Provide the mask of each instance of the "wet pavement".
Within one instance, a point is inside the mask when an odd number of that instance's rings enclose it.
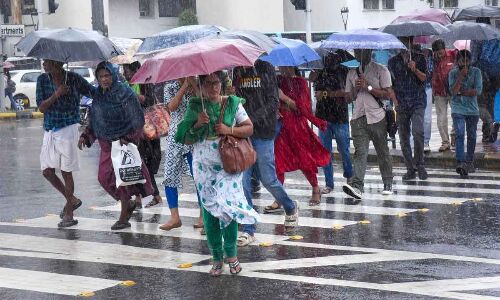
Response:
[[[76,193],[85,203],[75,214],[80,223],[71,229],[57,230],[58,215],[64,200],[43,178],[39,169],[39,155],[42,135],[41,120],[0,121],[0,299],[70,299],[78,295],[101,299],[193,299],[197,298],[246,299],[500,299],[500,172],[479,171],[463,181],[451,169],[429,169],[429,180],[402,182],[403,168],[395,168],[395,194],[391,196],[379,195],[382,188],[378,168],[371,166],[367,173],[364,200],[358,204],[341,193],[342,178],[336,177],[335,191],[325,197],[320,208],[310,208],[306,205],[311,191],[306,180],[299,172],[287,175],[286,188],[290,195],[301,202],[300,227],[288,234],[282,225],[282,215],[264,215],[262,224],[258,224],[257,242],[238,251],[244,270],[237,276],[230,276],[226,265],[225,275],[220,278],[212,278],[207,274],[210,256],[204,237],[191,227],[198,212],[192,183],[188,179],[180,197],[180,207],[184,227],[168,232],[158,231],[157,226],[168,219],[168,207],[145,209],[133,215],[132,229],[112,233],[110,227],[118,216],[116,202],[102,190],[97,181],[97,163],[99,150],[96,146],[81,153],[82,170],[75,174]],[[264,189],[255,195],[258,211],[272,201],[272,197]],[[192,268],[178,268],[183,263],[192,263]],[[163,181],[160,173],[156,182]],[[320,171],[320,182],[324,181]]]

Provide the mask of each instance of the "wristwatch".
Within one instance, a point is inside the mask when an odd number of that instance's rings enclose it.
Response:
[[[374,88],[370,85],[369,86],[368,84],[367,89],[370,93],[373,89]]]

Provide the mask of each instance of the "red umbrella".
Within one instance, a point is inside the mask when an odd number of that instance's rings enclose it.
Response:
[[[142,66],[134,76],[130,82],[143,84],[148,83],[159,83],[180,78],[198,75],[205,75],[213,72],[238,66],[252,66],[257,59],[264,51],[258,47],[242,40],[208,39],[204,39],[170,48],[146,60]]]

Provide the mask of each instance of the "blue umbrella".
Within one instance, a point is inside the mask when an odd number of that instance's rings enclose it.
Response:
[[[321,57],[309,46],[305,43],[299,40],[288,39],[284,38],[273,38],[278,44],[269,54],[261,57],[260,59],[268,62],[276,66],[297,66],[305,64],[314,61],[321,60]]]
[[[389,49],[405,49],[406,47],[393,35],[374,30],[366,29],[356,29],[343,32],[335,33],[329,36],[327,40],[323,41],[321,47],[324,48],[329,48],[349,50],[358,49],[374,49],[378,50]]]
[[[136,54],[144,54],[149,52],[161,50],[169,48],[194,41],[201,38],[227,30],[221,26],[207,25],[189,25],[175,28],[162,32],[146,38],[139,48]]]

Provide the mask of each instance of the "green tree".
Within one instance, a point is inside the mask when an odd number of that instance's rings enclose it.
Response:
[[[196,15],[193,10],[189,9],[185,9],[179,14],[178,18],[178,22],[179,26],[192,25],[196,25],[198,24],[198,20]]]

